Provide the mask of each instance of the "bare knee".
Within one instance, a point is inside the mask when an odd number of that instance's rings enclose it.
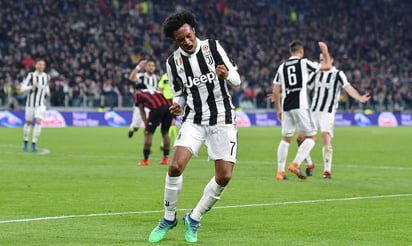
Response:
[[[231,179],[234,166],[234,163],[229,162],[220,160],[221,161],[216,161],[215,172],[215,179],[216,183],[223,187],[224,187],[228,184]]]
[[[177,146],[174,150],[174,151],[171,163],[168,170],[169,176],[174,177],[180,176],[183,172],[192,155],[191,151],[184,147]]]
[[[183,167],[176,162],[172,162],[169,167],[168,172],[168,173],[170,177],[175,177],[180,176],[183,172]]]
[[[216,183],[223,187],[225,187],[229,182],[231,180],[232,174],[231,172],[226,172],[222,174],[220,174],[217,176],[215,178]]]

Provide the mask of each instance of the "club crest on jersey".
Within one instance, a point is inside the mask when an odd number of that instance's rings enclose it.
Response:
[[[202,45],[202,48],[201,48],[204,55],[207,63],[208,65],[212,65],[214,62],[213,57],[211,53],[210,49],[208,45]]]

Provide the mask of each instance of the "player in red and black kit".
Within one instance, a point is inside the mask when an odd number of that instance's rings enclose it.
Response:
[[[139,165],[146,166],[150,165],[149,157],[151,149],[153,135],[158,125],[161,123],[161,132],[163,139],[164,146],[163,153],[164,155],[162,159],[159,164],[164,165],[168,165],[169,163],[168,154],[169,156],[170,143],[170,139],[168,133],[172,121],[173,115],[169,112],[169,108],[171,105],[170,101],[163,96],[162,92],[148,89],[145,84],[139,83],[136,87],[137,91],[134,95],[134,102],[136,106],[140,109],[140,113],[143,121],[145,125],[145,133],[144,131],[145,138],[143,151],[144,159],[138,163]],[[147,118],[144,108],[151,109]]]

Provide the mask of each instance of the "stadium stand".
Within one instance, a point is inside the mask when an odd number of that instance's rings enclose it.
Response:
[[[35,58],[42,57],[47,61],[47,72],[52,76],[50,105],[56,107],[96,107],[103,106],[111,108],[131,107],[133,88],[127,78],[131,68],[142,58],[155,59],[159,75],[164,72],[164,62],[173,47],[169,42],[164,42],[161,27],[162,22],[169,13],[182,8],[188,8],[194,11],[202,24],[196,32],[201,36],[218,39],[238,65],[243,83],[241,88],[233,90],[233,100],[236,106],[244,109],[269,108],[274,107],[267,98],[272,89],[272,79],[276,68],[288,55],[287,44],[293,39],[300,39],[306,43],[305,56],[316,61],[319,51],[316,44],[319,39],[327,42],[331,53],[335,58],[335,65],[346,73],[350,82],[361,92],[372,92],[372,99],[367,105],[360,105],[343,94],[339,110],[352,111],[366,109],[377,111],[412,111],[412,63],[408,60],[412,57],[410,44],[412,35],[409,31],[412,21],[412,2],[398,0],[349,1],[318,1],[314,0],[298,1],[263,0],[251,1],[246,0],[226,1],[182,0],[178,1],[106,0],[85,1],[79,0],[17,0],[0,2],[0,107],[20,108],[25,99],[18,92],[18,86],[32,66]]]

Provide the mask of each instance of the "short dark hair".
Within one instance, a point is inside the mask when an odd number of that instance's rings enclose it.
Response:
[[[147,86],[143,83],[137,83],[135,87],[137,91],[138,90],[147,89]]]
[[[304,45],[302,41],[298,40],[293,40],[293,41],[289,43],[289,51],[292,53],[294,53],[300,50],[301,49],[303,49]]]
[[[171,38],[173,39],[174,37],[173,33],[178,30],[181,26],[187,23],[188,24],[193,28],[196,28],[197,24],[197,23],[194,16],[190,11],[186,10],[181,10],[183,11],[176,12],[168,16],[164,22],[163,23],[163,32],[166,37]]]

